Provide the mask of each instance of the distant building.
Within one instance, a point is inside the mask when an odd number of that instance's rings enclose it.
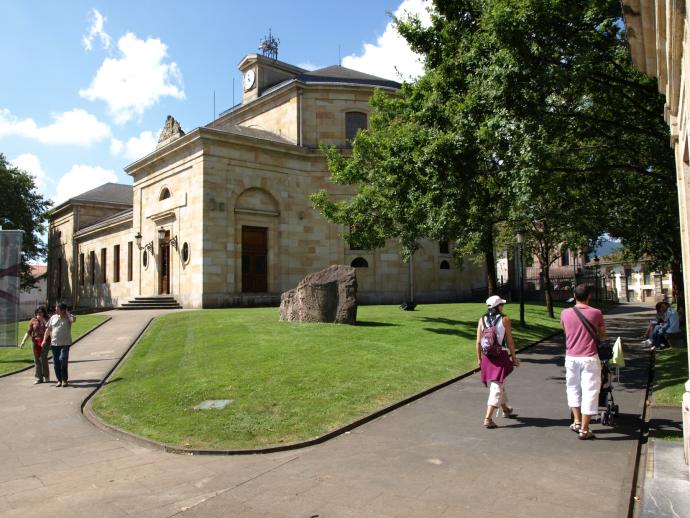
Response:
[[[243,102],[207,125],[185,133],[170,116],[155,151],[125,168],[134,185],[106,184],[68,200],[53,210],[49,230],[49,287],[51,300],[64,299],[74,306],[96,308],[117,306],[136,296],[171,295],[186,308],[279,303],[280,293],[292,288],[307,274],[337,263],[356,266],[360,301],[367,303],[400,303],[407,297],[409,268],[401,261],[395,242],[380,250],[354,250],[340,237],[345,229],[327,222],[312,206],[308,195],[326,188],[335,199],[351,196],[352,189],[332,183],[320,145],[336,146],[347,154],[358,130],[368,127],[371,94],[377,89],[394,94],[400,84],[339,66],[310,71],[261,55],[249,54],[238,64],[244,78]],[[454,265],[449,242],[425,241],[414,257],[412,272],[416,302],[462,300],[486,286],[484,268],[469,263],[461,270]]]
[[[32,317],[36,308],[41,305],[46,305],[48,297],[47,282],[47,273],[48,269],[47,265],[31,265],[31,274],[34,279],[35,283],[34,287],[27,290],[20,290],[19,305],[20,303],[19,319],[27,319]]]

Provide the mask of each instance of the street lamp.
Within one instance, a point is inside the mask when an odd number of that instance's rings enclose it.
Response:
[[[524,313],[524,237],[524,231],[519,231],[516,235],[518,251],[518,273],[519,293],[520,315],[520,328],[526,328]]]
[[[595,299],[598,304],[599,302],[599,288],[600,270],[600,265],[599,267],[600,260],[599,258],[596,254],[593,260],[593,261],[595,265]]]
[[[150,250],[151,253],[153,253],[153,241],[147,243],[142,247],[141,243],[142,241],[142,236],[140,232],[137,232],[134,237],[138,248],[140,250],[144,249],[145,250]]]

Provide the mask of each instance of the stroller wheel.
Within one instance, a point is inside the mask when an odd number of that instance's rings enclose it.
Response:
[[[606,411],[602,411],[600,415],[600,421],[602,425],[608,425],[609,420],[608,418],[608,414]]]
[[[616,404],[614,404],[613,407],[613,411],[614,415],[618,415],[619,413],[619,406]]]

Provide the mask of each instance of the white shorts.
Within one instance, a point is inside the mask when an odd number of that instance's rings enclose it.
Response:
[[[489,390],[490,388],[487,404],[489,406],[499,407],[508,404],[508,400],[504,385],[503,383],[499,383],[492,380],[489,385]]]
[[[566,387],[568,403],[568,407],[581,407],[581,414],[590,415],[596,415],[598,412],[599,395],[601,383],[601,365],[598,357],[572,357],[566,356],[565,362],[566,372]]]

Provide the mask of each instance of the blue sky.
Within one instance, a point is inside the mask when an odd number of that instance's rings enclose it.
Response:
[[[168,113],[174,116],[187,132],[213,119],[213,94],[217,113],[233,105],[233,77],[236,103],[241,99],[241,78],[236,66],[246,54],[255,52],[262,37],[270,30],[280,41],[279,60],[311,69],[338,64],[339,46],[344,66],[392,79],[411,78],[422,72],[422,66],[391,27],[389,13],[424,13],[425,0],[277,1],[250,2],[242,1],[135,1],[101,2],[73,0],[67,2],[0,0],[0,19],[4,20],[0,38],[3,78],[0,82],[0,154],[35,176],[39,192],[58,202],[108,181],[132,183],[122,168],[152,150]]]

